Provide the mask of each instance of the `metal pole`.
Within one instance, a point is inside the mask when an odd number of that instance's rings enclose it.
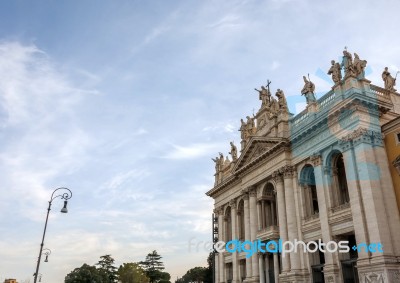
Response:
[[[51,207],[52,201],[53,200],[49,201],[49,206],[47,210],[47,214],[45,223],[44,230],[42,238],[42,241],[40,246],[40,250],[37,263],[36,271],[34,275],[35,275],[34,279],[34,283],[38,282],[37,281],[37,280],[39,269],[41,258],[44,242],[47,226],[49,214]]]
[[[65,200],[65,204],[63,205],[66,205],[66,201],[72,197],[72,193],[69,189],[64,187],[60,187],[60,188],[55,189],[52,194],[50,199],[49,204],[47,211],[46,219],[43,233],[42,240],[40,247],[40,251],[39,254],[36,268],[36,272],[34,274],[34,283],[37,283],[38,274],[40,265],[41,257],[43,250],[44,242],[47,226],[48,221],[49,213],[51,209],[52,202],[55,198],[60,197],[60,198]],[[65,192],[59,195],[54,196],[55,192],[59,190],[66,190],[69,192]],[[62,212],[68,212],[66,211],[62,210]]]
[[[215,283],[215,256],[214,239],[214,214],[212,214],[212,223],[211,221],[212,227],[212,241],[213,245],[212,254],[212,283]]]

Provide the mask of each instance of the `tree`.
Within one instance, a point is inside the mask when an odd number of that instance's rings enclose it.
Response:
[[[163,272],[161,271],[164,269],[164,265],[162,261],[159,260],[162,258],[155,249],[153,252],[149,253],[146,257],[145,261],[143,261],[139,262],[140,266],[145,270],[147,276],[150,280],[150,283],[158,283],[161,281],[165,283],[169,282],[170,277],[169,273]]]
[[[145,273],[145,271],[140,267],[138,263],[122,263],[124,264],[119,267],[118,272],[119,280],[123,283],[149,283],[149,279]]]
[[[110,256],[112,255],[105,255],[100,257],[100,261],[95,265],[99,265],[98,269],[100,273],[101,274],[106,278],[107,278],[105,282],[103,283],[112,283],[117,282],[118,276],[117,269],[114,265],[114,261],[116,261]]]
[[[208,266],[205,271],[204,278],[204,283],[214,283],[212,282],[213,278],[213,268],[214,252],[210,252],[209,257],[208,255],[207,262]]]
[[[99,270],[94,266],[89,266],[89,265],[85,263],[80,268],[76,268],[68,274],[66,275],[64,283],[92,283],[97,282],[95,283],[107,282],[105,277],[100,274]]]
[[[185,275],[175,281],[175,283],[201,283],[199,282],[206,283],[212,283],[213,261],[213,252],[211,252],[208,257],[207,259],[208,267],[195,267],[187,271]]]
[[[203,267],[196,267],[187,271],[187,272],[183,277],[184,282],[187,283],[200,283],[204,282],[205,277],[207,268]]]

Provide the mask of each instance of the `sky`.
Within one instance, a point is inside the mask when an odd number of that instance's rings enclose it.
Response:
[[[230,141],[240,144],[240,119],[258,110],[261,103],[255,90],[270,81],[273,94],[279,88],[285,92],[291,112],[295,114],[305,108],[305,98],[300,95],[303,84],[302,76],[309,74],[316,87],[318,97],[330,90],[333,84],[327,73],[331,59],[340,60],[344,47],[368,61],[367,78],[377,85],[384,86],[380,75],[386,65],[394,76],[400,67],[399,45],[400,1],[353,1],[279,0],[185,1],[88,0],[78,1],[34,1],[2,0],[0,4],[0,280],[15,278],[22,282],[32,282],[50,196],[57,187],[67,187],[74,193],[68,204],[69,214],[61,214],[62,200],[58,198],[53,201],[44,246],[52,251],[48,263],[41,262],[42,282],[62,282],[67,274],[84,263],[95,264],[103,254],[112,254],[117,264],[142,261],[149,252],[158,250],[173,281],[194,266],[206,266],[207,251],[202,244],[189,250],[188,242],[210,241],[213,200],[205,195],[214,183],[214,164],[211,159],[220,151],[227,155]]]

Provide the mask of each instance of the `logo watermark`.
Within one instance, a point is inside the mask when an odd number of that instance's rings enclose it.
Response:
[[[351,249],[358,252],[363,251],[374,253],[383,253],[383,245],[380,243],[361,243],[357,245],[349,246],[349,241],[338,241],[340,242],[331,241],[324,243],[320,238],[316,241],[310,241],[306,243],[296,239],[293,241],[272,240],[264,242],[259,239],[252,241],[247,240],[241,241],[236,239],[227,242],[219,241],[214,244],[210,241],[199,241],[195,242],[196,238],[191,238],[188,243],[188,249],[190,253],[194,249],[198,252],[202,248],[206,251],[210,251],[214,250],[219,253],[223,252],[236,253],[240,253],[242,252],[246,254],[246,259],[258,253],[280,253],[284,257],[290,253],[295,253],[302,251],[305,253],[313,253],[317,252],[328,253],[326,252],[333,253],[337,252],[342,253],[348,253]]]

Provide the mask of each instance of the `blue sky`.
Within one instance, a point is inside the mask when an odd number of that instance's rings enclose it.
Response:
[[[339,60],[344,46],[368,61],[370,79],[374,84],[383,85],[380,75],[386,65],[394,75],[400,66],[398,29],[400,2],[392,1],[300,1],[91,1],[0,1],[0,187],[0,280],[12,276],[23,282],[34,273],[49,198],[55,188],[65,186],[73,191],[67,216],[58,212],[62,205],[60,200],[54,201],[45,243],[52,251],[49,263],[42,263],[43,282],[62,282],[66,274],[83,263],[94,264],[102,254],[111,254],[118,264],[142,260],[147,253],[155,249],[162,255],[173,280],[192,267],[206,264],[207,251],[188,252],[188,242],[192,237],[204,241],[210,238],[210,217],[213,201],[203,194],[213,186],[214,163],[210,160],[220,151],[227,155],[230,140],[238,144],[240,120],[259,108],[260,102],[254,89],[271,80],[272,92],[281,87],[288,97],[290,110],[295,113],[304,108],[305,99],[299,95],[303,85],[302,76],[309,73],[319,95],[325,93],[333,85],[326,73],[332,59]]]

